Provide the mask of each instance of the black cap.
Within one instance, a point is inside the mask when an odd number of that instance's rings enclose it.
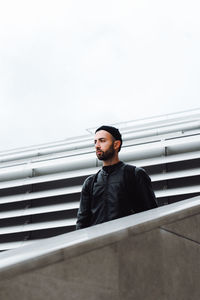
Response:
[[[95,132],[95,133],[101,130],[104,130],[110,133],[115,139],[116,140],[120,140],[122,146],[122,137],[118,129],[112,126],[102,125],[104,126],[99,127]],[[120,147],[119,151],[121,149],[121,145]]]

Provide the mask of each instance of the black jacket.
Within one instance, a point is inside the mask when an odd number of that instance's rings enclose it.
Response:
[[[154,208],[157,207],[154,193],[152,189],[150,178],[142,168],[138,168],[134,166],[128,165],[122,162],[120,162],[112,166],[104,167],[95,175],[89,176],[84,182],[81,194],[80,205],[78,212],[76,229],[83,228],[115,219]]]

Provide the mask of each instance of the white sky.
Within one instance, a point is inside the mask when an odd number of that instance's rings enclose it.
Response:
[[[83,134],[87,128],[156,115],[191,109],[199,107],[200,91],[200,4],[199,0],[134,0],[114,0],[62,0],[33,0],[0,0],[0,130],[1,150],[65,139],[66,137]]]

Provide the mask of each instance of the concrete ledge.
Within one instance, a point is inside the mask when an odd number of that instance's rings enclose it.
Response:
[[[200,273],[200,266],[198,262],[200,257],[199,241],[197,232],[200,224],[200,196],[191,199],[158,208],[152,210],[85,229],[36,242],[20,248],[0,253],[0,299],[14,299],[14,289],[20,299],[37,299],[58,299],[135,299],[167,299],[200,299],[200,290],[197,284]],[[57,285],[57,291],[52,292],[52,285]],[[176,286],[173,280],[175,275]],[[41,284],[45,281],[45,285]]]

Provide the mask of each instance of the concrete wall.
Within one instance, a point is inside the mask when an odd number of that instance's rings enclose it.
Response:
[[[0,254],[0,299],[5,300],[59,299],[96,300],[112,299],[119,300],[142,300],[146,299],[151,300],[193,300],[200,299],[200,287],[199,283],[200,273],[200,238],[199,234],[200,222],[200,196],[192,199],[170,205],[89,228],[45,240],[17,249],[5,252]]]

